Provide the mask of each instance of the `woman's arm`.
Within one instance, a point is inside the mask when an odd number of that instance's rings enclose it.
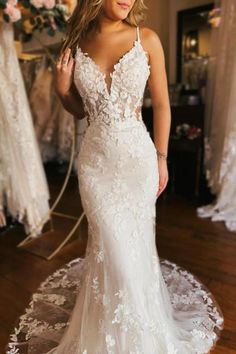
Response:
[[[149,53],[150,69],[150,74],[148,82],[148,86],[150,91],[152,100],[153,116],[154,141],[157,151],[159,169],[159,188],[157,196],[161,194],[166,187],[168,180],[168,176],[167,161],[160,156],[158,152],[167,155],[171,120],[171,113],[169,99],[167,78],[166,74],[164,52],[159,37],[155,32],[148,28],[143,28],[142,35],[145,47]]]
[[[70,113],[78,119],[82,119],[84,116],[84,112],[82,100],[79,94],[77,89],[74,84],[73,79],[74,68],[75,62],[71,54],[71,50],[68,48],[59,58],[56,65],[55,86],[55,90],[61,101],[64,108]]]

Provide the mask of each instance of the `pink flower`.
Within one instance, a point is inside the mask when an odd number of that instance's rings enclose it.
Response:
[[[13,6],[16,6],[18,2],[17,0],[8,0],[7,3]]]
[[[43,0],[30,0],[31,5],[38,9],[39,8],[43,7],[44,3],[43,4]]]
[[[44,0],[43,3],[46,9],[53,9],[51,8],[55,7],[55,0]]]
[[[15,22],[19,20],[21,18],[21,14],[20,10],[15,7],[11,3],[7,3],[6,6],[5,10],[4,8],[4,13],[9,16],[9,18],[11,22]]]

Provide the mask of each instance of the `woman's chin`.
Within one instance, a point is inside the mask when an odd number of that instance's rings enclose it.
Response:
[[[123,13],[119,12],[119,13],[114,14],[112,17],[113,20],[117,21],[121,20],[122,21],[126,19],[128,15],[128,13]]]
[[[124,20],[128,17],[129,13],[129,12],[130,11],[126,10],[120,8],[116,9],[118,8],[114,9],[113,10],[113,11],[109,13],[107,13],[107,15],[110,19],[111,18],[116,21],[123,20]]]
[[[120,17],[126,18],[128,16],[129,12],[130,11],[126,10],[119,9],[118,8],[117,13]]]

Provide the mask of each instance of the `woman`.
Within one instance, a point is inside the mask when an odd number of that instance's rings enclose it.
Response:
[[[170,113],[163,50],[157,35],[151,29],[138,27],[144,8],[143,0],[81,0],[70,21],[69,33],[57,65],[56,86],[58,94],[65,108],[78,118],[87,117],[88,127],[82,140],[78,160],[78,171],[80,195],[89,226],[89,238],[84,266],[73,273],[79,285],[78,296],[67,328],[61,336],[61,321],[47,332],[47,326],[38,334],[32,324],[31,331],[37,339],[31,340],[30,347],[34,353],[46,353],[45,346],[37,347],[38,343],[48,341],[49,353],[65,354],[175,354],[208,353],[216,339],[215,331],[219,328],[222,320],[210,297],[193,277],[169,262],[163,262],[164,282],[155,245],[155,202],[166,187],[168,176],[166,159],[170,124]],[[65,306],[60,318],[70,312],[68,303],[71,291],[67,289],[68,271],[64,270],[43,285],[42,292],[59,294],[61,286],[63,297],[51,313],[51,317],[58,317],[58,308]],[[154,144],[142,121],[141,108],[146,81],[151,92],[154,112]],[[44,298],[39,294],[38,303]],[[58,278],[64,279],[59,286]],[[41,319],[46,317],[47,309]]]

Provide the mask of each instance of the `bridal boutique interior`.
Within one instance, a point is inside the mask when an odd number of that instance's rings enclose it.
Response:
[[[12,344],[17,341],[19,316],[23,315],[34,293],[34,301],[43,296],[38,290],[40,284],[66,264],[80,257],[84,257],[87,245],[88,225],[79,196],[77,172],[77,158],[87,125],[86,119],[77,121],[64,109],[55,92],[54,85],[54,65],[64,33],[64,24],[75,6],[74,1],[33,3],[37,10],[30,15],[19,0],[20,6],[4,3],[0,8],[0,215],[0,352],[11,354],[22,353]],[[145,24],[158,33],[164,50],[172,119],[168,155],[169,182],[166,189],[156,202],[156,241],[159,257],[174,263],[193,274],[214,296],[218,311],[224,315],[224,327],[219,326],[219,338],[211,352],[217,354],[236,354],[236,348],[236,187],[236,103],[234,98],[236,90],[236,0],[150,0],[146,3],[148,8]],[[152,98],[147,87],[143,101],[142,111],[143,121],[153,139],[153,119]],[[42,20],[47,14],[43,11],[51,8],[55,15],[44,25]],[[39,323],[33,323],[31,329],[36,328]],[[129,250],[132,256],[132,243]]]

